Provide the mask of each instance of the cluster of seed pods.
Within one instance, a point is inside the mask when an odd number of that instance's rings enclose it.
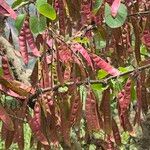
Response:
[[[34,41],[34,38],[31,32],[29,25],[29,20],[30,19],[26,18],[21,29],[19,36],[19,44],[20,50],[23,60],[25,64],[28,64],[29,60],[28,47],[29,46],[30,49],[33,56],[38,57],[40,56],[40,54],[39,50],[38,50],[36,45]],[[27,45],[28,43],[28,46]]]

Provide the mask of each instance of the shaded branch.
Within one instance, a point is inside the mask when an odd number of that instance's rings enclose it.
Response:
[[[43,89],[42,88],[42,92],[52,91],[52,90],[54,91],[58,89],[60,87],[66,86],[70,86],[76,84],[78,86],[84,84],[82,85],[94,84],[99,83],[104,84],[108,84],[110,80],[118,78],[132,73],[136,71],[140,71],[150,68],[150,64],[149,64],[142,66],[134,69],[130,71],[123,73],[122,73],[118,76],[111,76],[105,79],[101,80],[87,80],[76,82],[77,83],[72,82],[68,82],[63,85],[57,85],[52,88],[51,87]]]

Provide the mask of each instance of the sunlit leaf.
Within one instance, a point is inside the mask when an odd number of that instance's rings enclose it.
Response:
[[[55,20],[56,18],[56,14],[55,10],[52,6],[47,3],[43,4],[37,7],[37,8],[39,12],[40,13],[46,17],[52,20]]]
[[[15,22],[15,26],[18,30],[19,32],[22,27],[24,20],[26,16],[25,14],[22,14],[18,15]]]

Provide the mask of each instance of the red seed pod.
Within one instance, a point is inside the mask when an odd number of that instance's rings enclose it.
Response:
[[[65,11],[64,7],[65,9],[64,5],[63,0],[59,0],[58,2],[59,6],[59,22],[60,34],[64,36],[65,34],[65,33],[66,27],[65,29],[66,25],[66,18],[65,20],[66,16]]]
[[[110,135],[112,130],[112,120],[111,115],[110,100],[110,88],[107,88],[103,93],[103,95],[101,105],[100,107],[103,114],[104,122],[104,130],[106,133],[106,134]]]
[[[95,131],[100,129],[98,114],[97,109],[97,104],[93,94],[91,91],[88,91],[87,98],[85,106],[85,110],[87,125],[88,130],[91,131]]]
[[[41,111],[40,104],[37,102],[36,101],[34,108],[34,117],[35,121],[39,124],[40,127],[41,125]]]
[[[66,82],[70,80],[71,76],[71,64],[66,64],[66,67],[64,73],[64,81]]]
[[[113,67],[108,63],[104,60],[98,56],[94,54],[91,54],[91,59],[92,57],[94,64],[95,62],[95,66],[97,66],[97,67],[102,69],[106,71],[108,73],[114,76],[116,76],[120,74],[119,70],[118,70]]]
[[[74,126],[72,125],[76,124],[76,122],[80,120],[81,116],[82,108],[82,104],[80,98],[79,93],[76,93],[76,94],[72,96],[71,101],[71,105],[70,118],[69,116],[70,120],[69,118],[70,122],[70,126]]]
[[[86,62],[87,60],[89,67],[90,65],[93,70],[93,64],[89,54],[88,53],[88,52],[81,44],[77,43],[73,43],[71,46],[71,48],[74,53],[78,51],[80,52],[80,54],[85,58]]]
[[[84,26],[86,24],[90,24],[91,22],[92,13],[91,10],[91,4],[92,4],[90,0],[82,0],[81,3],[81,25]]]
[[[119,129],[115,120],[112,118],[112,125],[113,135],[116,143],[119,147],[121,144],[121,139]]]
[[[20,32],[19,39],[19,44],[20,52],[22,56],[23,60],[25,64],[28,64],[29,60],[29,57],[27,48],[26,39],[24,26],[23,26]]]
[[[39,57],[40,56],[40,52],[38,50],[34,41],[34,38],[29,27],[29,22],[27,18],[24,23],[24,29],[26,40],[34,56]]]
[[[27,120],[30,126],[30,127],[37,139],[39,141],[44,145],[49,145],[47,140],[45,136],[42,132],[39,124],[38,123],[36,118],[31,118],[31,117],[28,113],[27,116]]]
[[[131,100],[131,81],[129,78],[127,82],[124,87],[124,88],[118,95],[118,110],[120,118],[121,124],[125,131],[127,131],[131,132],[133,130],[132,127],[132,126],[129,120],[129,107]]]
[[[14,79],[10,71],[10,68],[7,56],[2,56],[2,63],[3,75],[5,78],[9,80],[13,80]]]

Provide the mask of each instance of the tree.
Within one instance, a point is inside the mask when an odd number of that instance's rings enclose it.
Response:
[[[29,124],[34,140],[34,146],[38,149],[87,149],[93,147],[97,149],[111,150],[133,148],[131,143],[140,149],[148,149],[150,144],[146,145],[143,143],[150,140],[147,127],[150,125],[148,118],[150,93],[150,77],[149,72],[150,65],[149,61],[150,53],[150,4],[148,0],[134,1],[130,0],[126,1],[116,0],[50,0],[15,0],[11,6],[4,0],[1,0],[0,7],[1,30],[0,35],[1,62],[0,87],[1,94],[0,117],[2,122],[1,133],[1,137],[5,142],[5,148],[8,149],[12,143],[17,143],[19,149],[24,149],[24,124]],[[137,127],[142,126],[144,136],[140,138],[136,135]],[[124,143],[125,135],[129,141]],[[139,142],[132,142],[137,138],[139,138]],[[9,36],[4,33],[9,29]]]

